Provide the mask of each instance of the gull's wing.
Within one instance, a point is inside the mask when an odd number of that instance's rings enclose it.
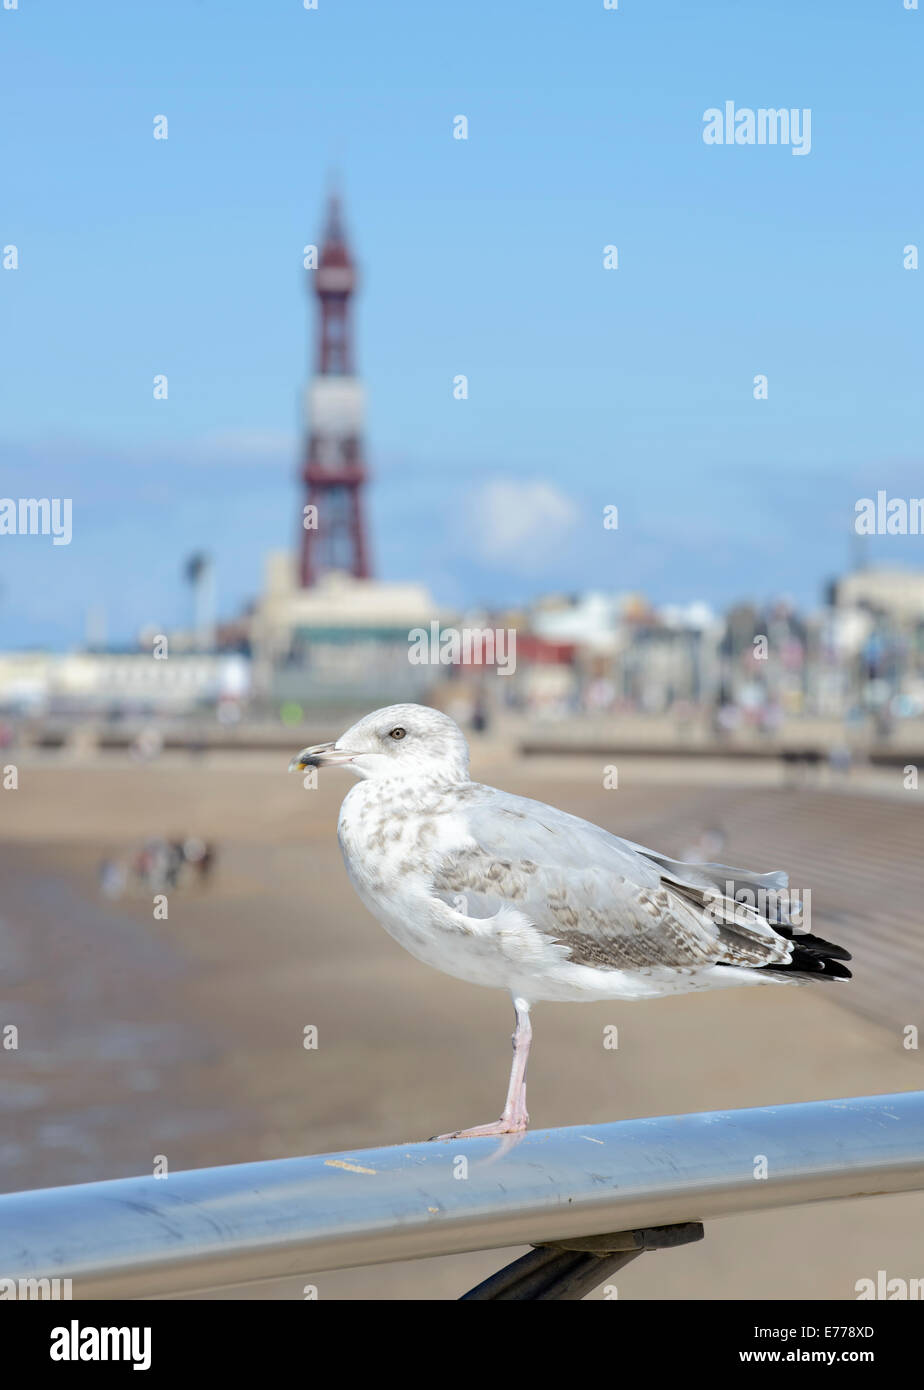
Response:
[[[620,842],[660,867],[664,880],[690,892],[695,897],[705,893],[712,900],[716,891],[724,898],[734,900],[735,895],[744,891],[746,896],[766,902],[770,920],[788,925],[789,875],[781,869],[759,874],[754,871],[712,862],[697,862],[677,861],[627,839]]]
[[[792,946],[757,912],[724,896],[726,879],[704,873],[707,868],[737,881],[757,884],[772,878],[776,887],[785,875],[755,875],[721,866],[687,865],[655,855],[586,821],[536,801],[473,784],[452,810],[465,829],[457,847],[441,856],[433,876],[433,891],[468,917],[491,918],[503,907],[518,909],[542,934],[566,947],[572,962],[613,969],[635,970],[648,968],[699,969],[715,964],[754,966],[789,962]]]

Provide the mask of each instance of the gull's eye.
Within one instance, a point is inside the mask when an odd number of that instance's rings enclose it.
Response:
[[[398,740],[403,739],[406,735],[406,730],[401,727],[396,727],[391,730],[389,736],[393,739]]]

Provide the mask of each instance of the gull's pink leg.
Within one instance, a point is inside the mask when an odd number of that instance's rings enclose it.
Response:
[[[499,1135],[522,1132],[527,1129],[529,1117],[526,1108],[526,1070],[532,1033],[529,1012],[529,1003],[521,998],[515,997],[516,1024],[513,1036],[513,1060],[505,1105],[501,1118],[495,1122],[435,1137],[439,1140]]]

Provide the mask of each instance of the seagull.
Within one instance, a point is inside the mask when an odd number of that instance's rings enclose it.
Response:
[[[346,795],[339,814],[338,837],[348,875],[360,899],[390,935],[418,959],[465,982],[508,989],[514,1004],[513,1061],[504,1109],[499,1121],[436,1137],[440,1140],[519,1133],[527,1129],[526,1070],[531,1037],[530,1006],[539,1001],[637,1000],[730,986],[798,983],[805,979],[849,979],[848,952],[792,925],[779,903],[788,901],[788,875],[779,870],[763,874],[714,863],[688,863],[672,859],[544,803],[470,781],[468,744],[459,726],[442,712],[415,704],[396,704],[364,716],[335,741],[303,749],[290,762],[289,771],[341,766],[361,780]]]

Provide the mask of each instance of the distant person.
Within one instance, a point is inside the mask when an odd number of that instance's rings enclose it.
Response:
[[[770,700],[762,708],[760,714],[760,731],[765,735],[771,737],[778,735],[784,722],[784,713],[782,705],[776,700]]]
[[[214,864],[215,854],[214,848],[203,840],[197,837],[188,837],[183,846],[185,859],[197,877],[200,886],[204,886],[208,881]]]
[[[143,761],[152,761],[159,756],[163,748],[163,736],[157,728],[148,727],[140,732],[135,739],[131,747],[132,756]]]
[[[121,862],[112,858],[105,858],[100,863],[98,873],[99,888],[102,896],[113,900],[121,897],[125,889],[127,877],[125,865]]]
[[[200,882],[204,887],[211,877],[214,870],[217,852],[213,845],[206,843],[203,855],[198,862],[198,869]]]
[[[591,682],[587,689],[586,698],[586,707],[589,712],[602,712],[609,711],[613,706],[616,696],[616,690],[611,680],[604,677],[598,677]]]
[[[852,755],[850,747],[845,743],[833,745],[829,753],[829,766],[832,772],[842,776],[848,775],[851,769],[852,761]]]
[[[164,864],[164,876],[165,886],[169,889],[173,889],[178,885],[181,871],[186,861],[184,842],[178,838],[167,843]]]
[[[876,737],[882,740],[888,740],[891,736],[893,729],[893,719],[887,703],[883,702],[875,708],[873,718]]]
[[[477,733],[483,733],[487,730],[489,723],[489,717],[487,708],[485,702],[479,698],[474,705],[471,717],[471,729]]]
[[[714,730],[718,737],[723,739],[730,736],[741,726],[741,712],[736,704],[728,702],[718,706],[715,713],[714,724]]]
[[[142,888],[146,891],[160,893],[166,885],[168,861],[168,845],[161,837],[148,841],[136,857],[135,864],[135,872]]]

